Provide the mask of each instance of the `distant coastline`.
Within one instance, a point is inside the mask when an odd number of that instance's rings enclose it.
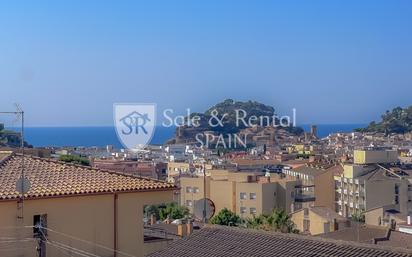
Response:
[[[114,127],[107,126],[105,127],[25,127],[25,139],[27,142],[35,147],[54,146],[58,147],[69,146],[78,146],[93,147],[91,146],[104,147],[107,145],[112,145],[116,148],[123,148],[117,137]],[[368,124],[318,124],[318,137],[325,137],[331,133],[344,132],[350,132],[357,128],[365,127]],[[157,127],[154,135],[151,144],[163,144],[174,135],[175,131],[174,127],[167,128],[165,127]],[[305,125],[300,125],[305,131],[309,131],[311,125],[307,124]]]

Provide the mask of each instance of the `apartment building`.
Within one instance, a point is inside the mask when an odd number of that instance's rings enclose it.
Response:
[[[275,208],[281,208],[290,213],[294,203],[294,193],[296,184],[296,180],[282,176],[283,175],[260,172],[238,172],[226,170],[210,170],[205,180],[204,177],[183,177],[180,179],[181,191],[181,204],[187,206],[192,212],[194,203],[204,197],[204,182],[206,185],[206,197],[210,199],[214,202],[216,213],[224,208],[228,208],[243,218],[264,213],[269,214]]]
[[[186,206],[192,214],[194,211],[194,203],[198,200],[202,199],[205,195],[207,199],[210,198],[210,176],[203,177],[203,176],[185,176],[180,178],[180,184],[181,188],[180,193],[180,204]],[[204,190],[204,184],[206,181],[206,196]]]
[[[188,176],[198,175],[198,174],[202,175],[204,169],[208,170],[212,169],[212,165],[210,164],[206,164],[195,162],[168,162],[167,165],[167,179],[170,183],[174,183],[177,185],[179,185],[181,177]]]
[[[334,210],[335,208],[335,199],[334,176],[342,173],[343,169],[341,165],[330,162],[325,162],[315,161],[317,162],[312,162],[294,169],[284,169],[283,173],[292,178],[301,182],[296,185],[295,192],[295,197],[294,211],[313,206],[324,206]]]
[[[354,163],[344,164],[344,172],[339,176],[335,176],[336,202],[336,211],[345,217],[349,217],[355,214],[359,215],[371,209],[389,205],[395,205],[400,212],[405,214],[412,213],[412,170],[407,167],[397,164],[397,151],[376,149],[368,149],[354,151]]]

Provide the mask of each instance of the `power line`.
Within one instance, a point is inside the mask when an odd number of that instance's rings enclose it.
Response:
[[[14,243],[25,242],[36,241],[32,238],[27,238],[25,239],[6,240],[0,240],[0,244],[3,243]]]
[[[59,242],[54,241],[51,243],[53,243],[58,246],[69,250],[75,252],[84,256],[91,257],[101,257],[99,256],[94,254],[77,248],[69,246]]]
[[[60,252],[64,254],[66,256],[73,257],[73,254],[71,253],[64,252],[68,250],[63,251],[62,248],[55,245],[51,243],[46,241],[46,243],[54,247]]]
[[[92,242],[76,237],[60,232],[54,230],[49,228],[41,228],[51,232],[53,232],[60,235],[65,236],[72,239],[92,245],[99,247],[106,250],[113,251],[122,255],[130,257],[137,257],[135,256],[130,254],[108,247]]]
[[[51,242],[45,235],[41,229],[40,228],[40,233],[42,234],[44,238],[46,243],[54,245],[55,247],[59,247],[65,250],[70,250],[70,252],[74,252],[78,254],[79,255],[86,257],[100,257],[98,256],[93,254],[76,248],[72,247],[66,245],[55,241]]]

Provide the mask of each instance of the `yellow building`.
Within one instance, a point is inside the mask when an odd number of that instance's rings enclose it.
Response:
[[[380,226],[388,227],[392,229],[396,229],[396,225],[401,224],[406,224],[407,222],[407,216],[399,212],[396,205],[386,205],[388,206],[383,206],[375,208],[365,211],[364,216],[365,214],[365,223],[369,225]]]
[[[314,207],[304,208],[295,212],[291,213],[291,219],[295,224],[297,229],[302,233],[308,233],[312,235],[316,235],[330,232],[335,231],[342,228],[347,226],[347,219],[339,215],[335,212],[329,208],[321,206],[316,206]]]
[[[10,238],[10,242],[7,246],[8,250],[1,251],[1,257],[13,256],[42,257],[78,256],[81,252],[98,256],[109,257],[142,256],[150,250],[157,249],[154,245],[145,245],[144,241],[143,218],[143,207],[148,204],[157,204],[173,201],[173,191],[177,189],[173,185],[160,181],[123,175],[97,169],[28,156],[24,157],[24,168],[25,176],[31,184],[23,188],[28,189],[23,202],[16,188],[17,181],[21,174],[22,156],[14,154],[7,155],[3,153],[0,157],[0,229],[2,237]],[[39,254],[36,247],[42,250]]]
[[[383,163],[396,163],[398,160],[398,152],[395,150],[377,150],[371,149],[369,150],[355,150],[354,153],[354,164],[364,164]]]
[[[336,194],[336,212],[345,217],[349,217],[354,214],[362,214],[371,209],[383,206],[391,205],[395,205],[400,212],[406,215],[412,212],[412,171],[403,170],[395,165],[390,165],[398,157],[391,151],[385,151],[370,150],[366,151],[354,151],[354,164],[344,164],[344,171],[341,176],[335,176]]]
[[[319,162],[312,162],[294,169],[284,170],[284,173],[288,176],[300,181],[301,182],[296,189],[295,202],[294,211],[312,206],[324,206],[334,210],[335,208],[335,196],[334,175],[343,173],[343,167],[339,164],[335,164]]]
[[[197,162],[192,163],[184,162],[168,162],[167,165],[167,172],[168,180],[171,182],[178,182],[180,176],[191,175],[189,174],[196,173],[202,173],[204,169],[209,170],[207,169],[212,169],[212,165],[210,164],[196,163]]]
[[[225,208],[229,209],[243,218],[249,217],[263,213],[268,214],[275,208],[280,208],[290,212],[294,202],[294,192],[296,184],[295,180],[285,178],[276,174],[270,174],[270,178],[262,172],[235,172],[227,170],[210,170],[206,179],[206,197],[212,200],[215,205],[216,213]],[[181,189],[181,204],[186,206],[192,211],[195,202],[204,197],[203,187],[203,177],[182,177],[180,181]]]

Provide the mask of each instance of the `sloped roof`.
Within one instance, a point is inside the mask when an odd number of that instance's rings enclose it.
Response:
[[[329,208],[324,206],[311,206],[313,207],[309,207],[309,210],[315,213],[320,216],[329,220],[332,221],[335,219],[338,221],[346,221],[347,219],[340,215],[335,212]]]
[[[319,237],[332,239],[348,241],[357,242],[370,243],[376,238],[383,238],[386,236],[388,228],[380,226],[375,226],[358,223],[353,222],[351,226],[343,229],[318,235]]]
[[[136,177],[131,175],[121,174],[104,170],[52,160],[29,156],[24,156],[24,168],[25,176],[31,183],[30,189],[25,196],[27,198],[37,198],[57,196],[78,195],[115,192],[144,191],[175,190],[175,186],[165,182],[147,178]],[[7,200],[19,198],[19,194],[16,190],[16,184],[21,175],[22,155],[16,154],[10,154],[0,161],[0,200]]]
[[[405,233],[397,231],[391,231],[390,236],[388,240],[382,240],[377,242],[378,245],[388,246],[397,247],[402,247],[407,248],[412,250],[412,235],[410,234]]]
[[[167,249],[148,255],[151,257],[190,257],[194,256],[205,257],[218,257],[223,256],[227,257],[252,256],[260,257],[275,256],[316,256],[355,257],[364,256],[411,257],[411,252],[406,249],[390,248],[352,242],[348,242],[298,235],[269,232],[254,230],[220,226],[207,226],[196,232],[188,238],[175,241],[168,245]]]

